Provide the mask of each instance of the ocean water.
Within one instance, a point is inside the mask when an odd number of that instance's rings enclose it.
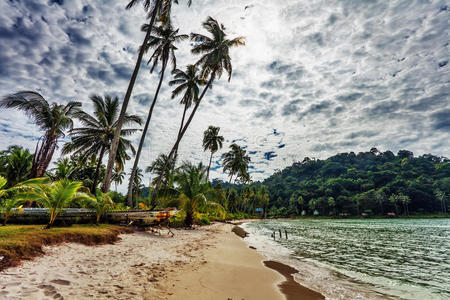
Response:
[[[329,299],[450,299],[450,219],[368,219],[364,220],[271,220],[247,223],[243,226],[251,235],[245,239],[247,243],[269,258],[291,265],[301,271],[294,276],[298,282],[322,293]],[[278,229],[283,230],[283,238],[279,237]],[[270,236],[276,230],[276,240]],[[284,229],[288,231],[288,239],[285,238]]]

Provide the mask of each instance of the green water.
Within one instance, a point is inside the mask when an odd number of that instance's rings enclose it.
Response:
[[[301,261],[316,262],[322,266],[331,268],[337,276],[344,277],[364,286],[364,290],[376,290],[379,296],[385,293],[395,298],[416,299],[450,299],[450,219],[377,219],[375,220],[271,220],[245,225],[260,236],[259,241],[255,236],[253,242],[267,253],[271,252],[272,259],[277,257],[276,247],[271,248],[267,246],[267,242],[279,245],[288,250],[290,259]],[[270,237],[271,231],[285,228],[288,232],[289,239],[279,238],[278,231],[274,242]],[[315,280],[326,280],[330,273]],[[318,284],[319,288],[327,288],[326,284]],[[353,284],[353,289],[357,290],[357,284]],[[342,298],[335,295],[330,298]],[[314,281],[310,280],[314,286]]]

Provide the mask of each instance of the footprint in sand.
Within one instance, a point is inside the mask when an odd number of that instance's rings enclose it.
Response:
[[[65,285],[67,286],[71,284],[70,281],[65,280],[61,279],[57,279],[55,280],[51,280],[50,282],[61,285]]]

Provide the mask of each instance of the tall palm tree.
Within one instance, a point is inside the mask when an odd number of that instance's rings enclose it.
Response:
[[[64,136],[64,131],[73,127],[73,117],[80,112],[81,102],[70,102],[65,105],[60,105],[56,103],[49,104],[39,93],[31,91],[21,91],[14,94],[9,95],[0,100],[0,107],[18,109],[23,111],[45,132],[41,139],[41,145],[37,144],[32,166],[29,178],[42,177],[49,165],[57,145],[58,139]]]
[[[137,60],[125,95],[118,121],[115,134],[111,146],[106,172],[102,188],[103,192],[108,192],[111,184],[111,177],[119,144],[121,130],[125,120],[125,116],[134,86],[141,64],[145,51],[145,47],[141,46],[139,52]],[[147,45],[150,39],[153,28],[156,20],[158,16],[165,24],[170,23],[170,17],[172,1],[178,4],[177,0],[131,0],[126,7],[126,9],[130,9],[139,3],[143,3],[144,8],[150,21],[148,25],[146,34],[143,41],[142,45]],[[189,0],[187,5],[191,6],[191,0]]]
[[[95,193],[97,185],[104,154],[109,151],[116,127],[118,123],[118,113],[119,101],[117,97],[113,97],[106,95],[104,98],[98,95],[93,95],[89,97],[94,106],[94,113],[91,115],[85,112],[79,112],[76,116],[81,122],[84,127],[75,128],[70,131],[71,142],[66,143],[63,148],[63,154],[74,152],[80,154],[85,158],[96,157],[97,161],[96,171],[93,175],[93,182],[90,190]],[[135,150],[130,141],[126,137],[138,131],[138,129],[129,128],[127,129],[121,129],[121,137],[119,141],[118,152],[116,156],[116,168],[123,169],[125,162],[129,157],[125,151],[131,150],[134,155]],[[125,114],[124,120],[124,124],[142,124],[141,118],[136,115],[131,115]]]
[[[178,133],[178,137],[180,135],[183,128],[185,118],[187,110],[191,107],[192,103],[197,103],[199,95],[199,86],[204,85],[206,80],[201,79],[198,74],[198,68],[194,65],[188,65],[185,72],[181,70],[177,69],[173,71],[174,79],[169,82],[169,86],[178,85],[172,92],[172,99],[176,97],[184,91],[180,104],[184,105],[184,109],[180,126]],[[176,164],[178,149],[178,145],[177,145],[174,156],[174,160]]]
[[[230,145],[231,151],[227,152],[222,155],[223,161],[223,172],[229,172],[230,179],[228,183],[231,183],[233,176],[236,175],[242,179],[245,179],[248,173],[248,166],[250,162],[250,157],[246,154],[246,150],[242,149],[239,145],[233,143]]]
[[[213,154],[222,148],[222,144],[224,141],[224,137],[219,135],[220,127],[210,126],[209,126],[207,130],[204,132],[203,143],[203,147],[204,151],[208,151],[207,150],[211,151],[210,159],[209,162],[207,170],[207,175],[206,179],[209,180],[209,175]]]
[[[137,169],[141,153],[153,112],[160,90],[163,81],[166,68],[170,59],[173,65],[173,69],[175,70],[176,64],[175,50],[177,50],[175,44],[187,39],[189,35],[179,35],[178,33],[179,29],[174,30],[170,23],[169,24],[156,27],[153,30],[155,34],[151,36],[147,44],[144,45],[145,51],[147,51],[151,48],[155,48],[153,53],[148,62],[153,64],[150,70],[151,74],[160,61],[161,64],[160,78],[147,118],[141,137],[138,149],[135,157],[135,161],[130,175],[127,199],[130,206],[132,199],[131,192],[132,194],[133,185],[132,180]],[[147,31],[148,24],[146,24],[141,28],[145,31]]]
[[[193,109],[187,121],[179,135],[168,157],[172,158],[180,142],[188,128],[206,92],[212,84],[216,77],[220,78],[224,69],[228,74],[228,81],[231,81],[232,70],[231,59],[229,55],[229,48],[245,45],[245,41],[244,37],[239,37],[232,39],[227,39],[224,26],[211,17],[209,17],[202,25],[213,37],[209,37],[201,34],[191,33],[191,40],[195,42],[195,45],[191,51],[194,54],[203,54],[196,64],[201,68],[201,78],[206,79],[209,77],[208,81]],[[156,192],[159,188],[159,183],[155,188]],[[151,196],[156,198],[156,193]]]

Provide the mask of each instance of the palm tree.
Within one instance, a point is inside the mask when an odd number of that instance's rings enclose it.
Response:
[[[122,170],[116,168],[112,174],[111,180],[115,183],[115,189],[117,193],[117,187],[118,185],[123,183],[123,180],[125,176],[125,172]]]
[[[7,189],[5,187],[8,183],[6,178],[0,176],[0,215],[3,215],[3,226],[5,226],[14,209],[15,208],[21,209],[21,204],[26,202],[29,200],[25,199],[16,198],[16,192],[23,192],[32,188],[34,185],[46,183],[48,180],[48,178],[38,178],[30,179],[26,181],[19,183]],[[6,199],[1,200],[5,197]]]
[[[131,0],[126,7],[126,9],[130,9],[137,4],[142,2],[145,10],[148,14],[149,22],[144,40],[140,48],[137,60],[125,95],[114,136],[109,153],[109,157],[105,176],[102,188],[103,192],[108,192],[111,184],[111,177],[119,144],[121,130],[124,123],[127,109],[129,102],[145,51],[146,51],[144,45],[147,45],[150,39],[152,30],[153,30],[156,18],[159,17],[164,24],[170,23],[170,17],[172,1],[178,4],[178,0]],[[191,6],[191,0],[189,0],[187,5]]]
[[[10,186],[14,185],[25,180],[29,177],[32,165],[33,159],[33,155],[26,149],[24,151],[22,147],[16,146],[10,146],[7,150],[2,152],[2,170],[0,170],[0,173],[5,176]]]
[[[209,180],[209,173],[211,165],[213,154],[222,148],[222,144],[224,141],[224,137],[219,135],[220,127],[209,126],[207,130],[204,132],[203,143],[203,147],[204,151],[210,150],[211,152],[210,158],[207,170],[207,178],[205,179]]]
[[[160,60],[162,67],[161,65],[160,79],[152,102],[142,134],[132,170],[130,176],[127,198],[130,206],[132,199],[132,193],[133,185],[132,181],[138,165],[141,153],[151,119],[154,107],[156,103],[164,77],[164,73],[170,59],[175,71],[176,63],[175,51],[177,48],[174,44],[182,41],[188,38],[188,35],[179,35],[178,33],[179,29],[174,30],[170,24],[153,28],[155,35],[150,37],[149,42],[143,46],[147,52],[151,48],[155,48],[155,50],[147,63],[152,63],[152,67],[150,71],[152,73]],[[145,31],[147,31],[147,23],[141,28]]]
[[[180,198],[184,204],[184,209],[186,214],[185,221],[185,227],[191,227],[194,219],[194,212],[198,210],[198,208],[207,202],[205,195],[210,188],[210,186],[205,177],[206,170],[201,163],[197,166],[187,163],[180,167],[175,177],[175,180],[178,186],[178,190],[180,194]]]
[[[32,166],[29,178],[41,177],[47,169],[57,145],[58,139],[64,136],[64,131],[73,127],[73,117],[80,112],[81,102],[70,102],[65,105],[60,105],[56,103],[49,104],[39,93],[31,91],[21,91],[14,94],[9,95],[0,100],[0,107],[18,109],[23,111],[45,132],[41,139],[41,145],[37,144]]]
[[[234,144],[230,145],[231,151],[227,152],[222,155],[223,161],[223,172],[229,172],[230,179],[228,183],[231,183],[233,176],[236,175],[242,179],[246,180],[248,175],[248,166],[251,160],[249,156],[246,154],[246,150],[242,149],[239,145],[232,143]]]
[[[61,158],[54,164],[56,164],[56,168],[51,169],[54,173],[47,172],[47,175],[53,180],[61,180],[63,179],[74,180],[77,172],[81,166],[74,163],[68,158],[67,157],[65,158]]]
[[[146,172],[148,173],[152,173],[157,176],[153,177],[152,183],[153,185],[157,183],[157,182],[161,180],[162,184],[167,185],[169,178],[171,170],[173,169],[174,161],[168,162],[168,158],[165,154],[160,154],[155,161],[153,161],[151,165],[146,168]]]
[[[98,225],[100,221],[100,220],[104,215],[105,213],[114,207],[114,203],[109,195],[107,194],[102,193],[101,190],[97,190],[95,196],[95,198],[91,197],[88,202],[88,206],[92,207],[95,210],[96,214],[96,224]]]
[[[185,118],[187,110],[191,107],[192,103],[197,103],[199,94],[199,86],[204,85],[206,80],[201,79],[198,74],[198,68],[194,65],[188,65],[185,72],[181,70],[177,69],[173,71],[174,79],[169,82],[169,86],[178,85],[172,92],[172,99],[176,97],[184,91],[180,104],[184,105],[184,109],[180,127],[178,132],[178,136],[180,135],[183,128]],[[174,156],[174,161],[176,162],[178,150],[178,145],[177,145]]]
[[[194,54],[203,54],[202,56],[196,64],[201,68],[201,78],[206,80],[209,76],[209,79],[193,109],[187,121],[179,135],[168,157],[172,158],[180,142],[188,128],[206,92],[212,84],[216,77],[220,78],[224,69],[228,74],[228,81],[231,81],[232,70],[231,59],[229,55],[229,48],[238,46],[245,45],[245,39],[242,37],[231,39],[227,39],[225,32],[225,27],[217,22],[214,18],[209,17],[202,25],[213,37],[209,37],[201,34],[191,33],[191,40],[195,42],[195,45],[191,51]],[[155,188],[155,192],[160,187],[158,183]],[[152,197],[156,198],[156,193],[154,193]]]
[[[113,97],[106,95],[104,98],[98,95],[91,95],[90,99],[94,105],[94,113],[91,115],[85,112],[79,112],[76,116],[81,122],[84,127],[75,128],[70,131],[71,142],[65,144],[62,152],[65,154],[72,152],[82,155],[84,158],[97,157],[97,162],[96,170],[93,176],[93,182],[91,187],[91,191],[95,192],[104,155],[104,154],[109,151],[116,127],[118,123],[117,117],[118,113],[119,101],[117,97]],[[134,154],[135,150],[130,140],[124,138],[138,131],[138,129],[128,129],[121,129],[121,136],[119,143],[118,152],[116,156],[116,168],[123,169],[125,161],[129,157],[125,151],[129,150]],[[136,115],[130,115],[126,114],[124,118],[124,125],[129,124],[142,124],[141,118]]]
[[[49,209],[50,217],[49,222],[46,228],[48,229],[52,227],[58,214],[74,202],[89,202],[93,201],[93,197],[78,191],[82,186],[82,182],[74,182],[64,179],[65,180],[56,181],[50,184],[44,184],[34,185],[31,190],[18,195],[18,199],[36,201],[39,205]]]

